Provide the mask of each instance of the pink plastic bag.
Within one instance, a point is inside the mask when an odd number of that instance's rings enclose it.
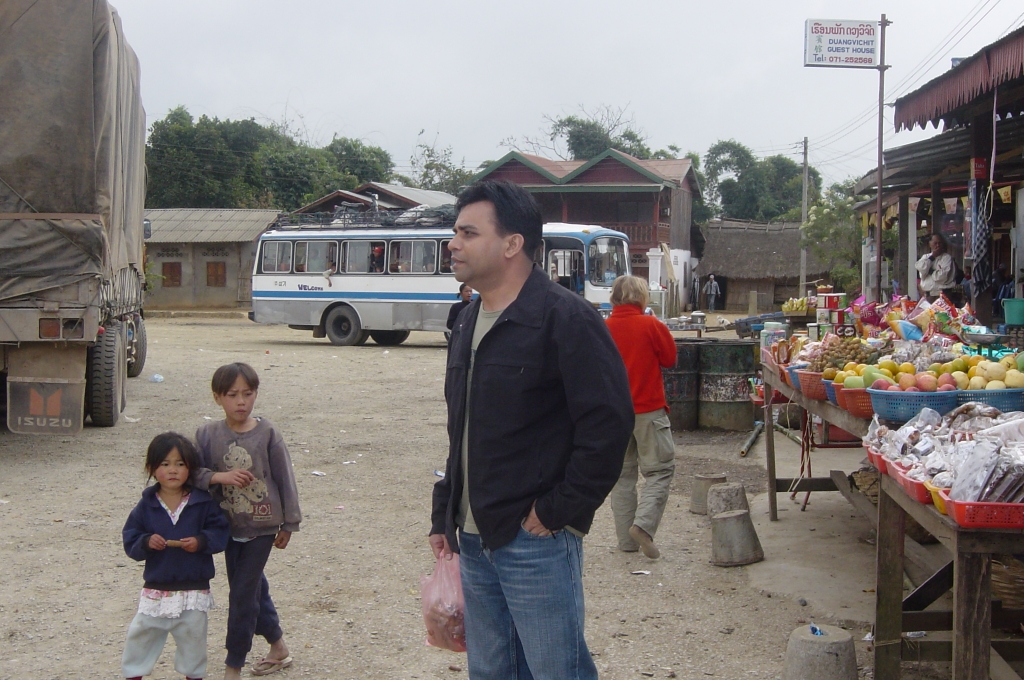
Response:
[[[462,590],[458,554],[453,555],[451,560],[444,559],[443,553],[438,558],[433,574],[421,577],[421,592],[422,610],[427,633],[426,640],[427,645],[458,652],[466,652],[464,617],[464,600]]]

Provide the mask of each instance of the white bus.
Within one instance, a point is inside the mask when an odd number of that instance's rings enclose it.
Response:
[[[370,338],[380,345],[398,345],[414,330],[445,332],[448,310],[458,299],[459,282],[453,277],[447,245],[453,235],[451,227],[347,226],[338,222],[319,226],[276,226],[261,235],[252,280],[252,320],[258,323],[285,324],[294,329],[312,331],[314,338],[327,337],[334,345],[360,345]],[[608,307],[612,281],[630,273],[628,239],[623,233],[597,226],[553,223],[544,226],[544,246],[536,260],[564,287],[579,293],[599,307]]]

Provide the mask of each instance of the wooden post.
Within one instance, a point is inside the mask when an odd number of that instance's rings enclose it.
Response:
[[[941,226],[945,212],[942,194],[941,182],[937,181],[932,183],[931,190],[931,204],[930,229],[931,234],[941,233]]]
[[[899,680],[902,642],[902,612],[905,512],[887,493],[883,483],[879,491],[876,564],[876,610],[874,640],[874,677],[887,680]]]
[[[765,393],[764,400],[765,443],[766,457],[766,465],[768,481],[768,494],[769,516],[770,521],[778,521],[776,482],[775,450],[774,443],[774,428],[773,407],[771,403],[771,398],[773,391],[773,386],[766,382],[764,386]]]
[[[953,643],[952,680],[987,680],[989,676],[991,643],[991,603],[990,599],[991,571],[990,555],[982,553],[962,553],[958,544],[955,557],[953,592]]]
[[[908,259],[909,239],[916,237],[911,234],[910,226],[909,195],[900,195],[898,206],[899,213],[898,242],[894,266],[896,276],[894,277],[898,282],[899,290],[902,295],[907,295],[909,290]]]

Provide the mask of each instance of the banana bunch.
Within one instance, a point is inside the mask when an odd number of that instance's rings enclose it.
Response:
[[[799,312],[806,313],[808,308],[808,302],[807,298],[791,298],[782,304],[782,312]]]

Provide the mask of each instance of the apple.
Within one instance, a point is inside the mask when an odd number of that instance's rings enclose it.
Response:
[[[898,385],[904,390],[910,387],[916,387],[916,375],[912,373],[901,373],[899,377]]]
[[[948,384],[939,385],[936,391],[940,392],[957,391],[957,387],[954,385]]]
[[[901,387],[897,384],[896,385],[892,385],[888,386],[887,390],[890,391],[899,392],[903,391]]]
[[[913,392],[918,393],[916,392],[921,392],[922,390],[915,386],[911,386],[902,391],[907,392]]]
[[[883,377],[876,380],[871,384],[871,388],[877,390],[887,390],[891,385],[891,383]]]
[[[938,384],[937,378],[929,373],[916,375],[916,385],[922,392],[935,392],[937,388]]]
[[[944,373],[939,377],[937,382],[938,386],[950,385],[955,387],[957,384],[957,380],[952,374],[948,373]]]

